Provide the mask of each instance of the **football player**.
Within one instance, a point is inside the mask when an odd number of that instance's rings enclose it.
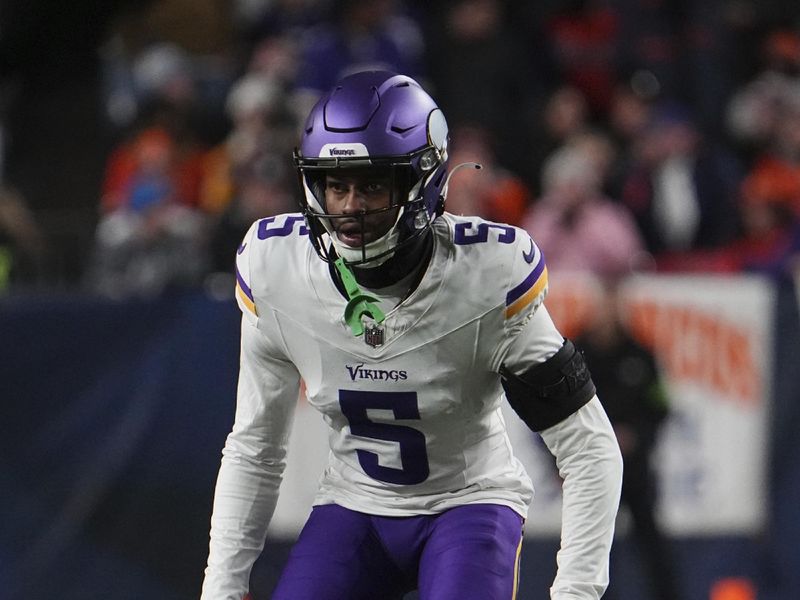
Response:
[[[608,582],[608,558],[620,493],[621,459],[614,435],[580,352],[556,330],[543,303],[548,284],[544,257],[528,234],[518,228],[444,212],[449,172],[447,123],[441,110],[414,79],[377,70],[347,76],[316,104],[306,121],[295,160],[304,194],[301,213],[266,218],[254,223],[237,252],[237,298],[242,311],[241,361],[235,424],[226,442],[216,488],[203,600],[241,599],[247,594],[251,568],[262,549],[284,469],[287,442],[301,379],[310,404],[321,412],[329,428],[330,454],[310,516],[299,536],[272,596],[274,600],[394,599],[416,588],[421,599],[506,600],[516,597],[524,523],[533,494],[531,482],[511,448],[500,406],[507,401],[531,429],[541,433],[563,476],[563,523],[557,573],[550,595],[557,600],[599,599]]]

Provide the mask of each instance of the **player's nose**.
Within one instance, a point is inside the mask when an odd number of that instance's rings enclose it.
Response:
[[[358,187],[354,185],[349,185],[343,200],[343,213],[353,214],[358,213],[363,211],[365,207],[365,200],[363,194],[359,193]]]

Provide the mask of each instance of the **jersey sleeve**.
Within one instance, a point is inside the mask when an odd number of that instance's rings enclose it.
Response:
[[[558,352],[564,343],[564,339],[556,327],[551,318],[546,306],[542,304],[510,341],[509,347],[503,359],[503,365],[514,374],[519,375],[539,364],[543,363]]]
[[[529,236],[522,236],[523,240],[516,244],[517,251],[513,254],[510,272],[511,276],[507,286],[504,314],[506,330],[513,332],[522,328],[542,303],[547,293],[548,287],[548,275],[544,256],[538,247]]]
[[[252,240],[258,223],[254,223],[245,235],[237,251],[236,262],[236,276],[235,295],[237,303],[243,314],[247,318],[251,324],[257,326],[259,315],[256,305],[256,301],[252,290],[251,265]]]
[[[512,345],[520,333],[528,329],[527,325],[543,303],[548,291],[548,271],[543,254],[530,236],[520,230],[516,230],[523,235],[516,235],[517,239],[513,245],[510,258],[505,258],[510,262],[504,287],[503,324],[503,334],[499,345],[496,349],[493,362],[495,370],[499,369]]]
[[[267,529],[277,503],[279,489],[285,468],[288,441],[300,387],[300,376],[295,366],[289,361],[277,335],[271,338],[268,313],[259,316],[252,294],[248,295],[247,276],[240,269],[249,265],[246,247],[239,255],[237,279],[237,299],[242,310],[240,367],[234,425],[226,440],[216,485],[211,523],[209,553],[201,600],[241,600],[248,591],[250,572],[263,547]]]
[[[541,432],[543,440],[555,458],[559,473],[563,480],[563,496],[561,546],[557,556],[558,570],[551,589],[551,600],[597,600],[602,596],[609,582],[609,558],[621,490],[623,462],[613,429],[596,395],[592,400],[563,421]]]

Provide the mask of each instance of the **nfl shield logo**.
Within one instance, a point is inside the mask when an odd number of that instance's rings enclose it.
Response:
[[[384,330],[380,327],[376,325],[366,327],[364,335],[365,343],[371,346],[374,347],[382,346],[384,342]]]

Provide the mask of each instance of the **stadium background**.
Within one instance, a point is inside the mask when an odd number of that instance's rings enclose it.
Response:
[[[146,598],[170,600],[196,597],[202,580],[213,485],[221,446],[232,419],[238,347],[238,312],[230,295],[208,278],[201,285],[142,297],[108,298],[86,289],[85,281],[94,246],[107,159],[127,134],[109,100],[114,80],[114,42],[121,40],[135,48],[169,39],[203,62],[204,143],[220,143],[229,127],[223,101],[259,37],[292,24],[282,5],[318,5],[317,21],[332,18],[327,2],[144,2],[113,0],[106,3],[2,0],[0,10],[0,183],[21,195],[48,248],[27,276],[6,281],[0,300],[0,598]],[[743,444],[756,442],[764,477],[759,488],[742,490],[741,501],[755,499],[764,511],[740,526],[735,522],[711,532],[669,527],[678,572],[687,600],[709,598],[721,580],[746,580],[763,600],[800,598],[800,447],[795,440],[800,417],[800,328],[795,280],[765,276],[756,286],[768,291],[764,317],[764,385],[759,389],[765,438],[743,436]],[[631,2],[605,2],[620,13],[669,15],[677,29],[699,31],[678,61],[649,64],[658,79],[698,115],[706,134],[724,136],[724,101],[757,69],[759,42],[772,27],[798,28],[800,11],[794,2]],[[550,12],[594,3],[551,1],[532,8],[523,2],[507,3],[517,51],[495,73],[501,99],[518,101],[527,115],[541,105],[523,103],[558,85],[561,75],[540,53],[540,26]],[[440,29],[449,2],[397,3],[419,23],[426,47],[418,67],[430,89],[447,89],[448,48]],[[545,528],[527,537],[520,597],[542,598],[553,574],[556,537]],[[513,122],[520,112],[486,116],[502,140],[498,161],[536,183],[523,156],[538,140]],[[636,555],[622,522],[615,559],[621,597],[648,599]],[[288,550],[293,525],[289,521],[282,538],[271,539],[254,573],[255,598],[266,597]],[[722,466],[747,481],[761,481],[739,464]],[[468,107],[441,101],[447,114],[480,109],[480,102]],[[614,67],[627,75],[639,66],[630,55]],[[730,273],[725,280],[741,286],[748,277]],[[671,34],[645,21],[652,36]],[[667,275],[654,275],[654,281],[671,281]],[[736,306],[736,297],[719,301]]]

